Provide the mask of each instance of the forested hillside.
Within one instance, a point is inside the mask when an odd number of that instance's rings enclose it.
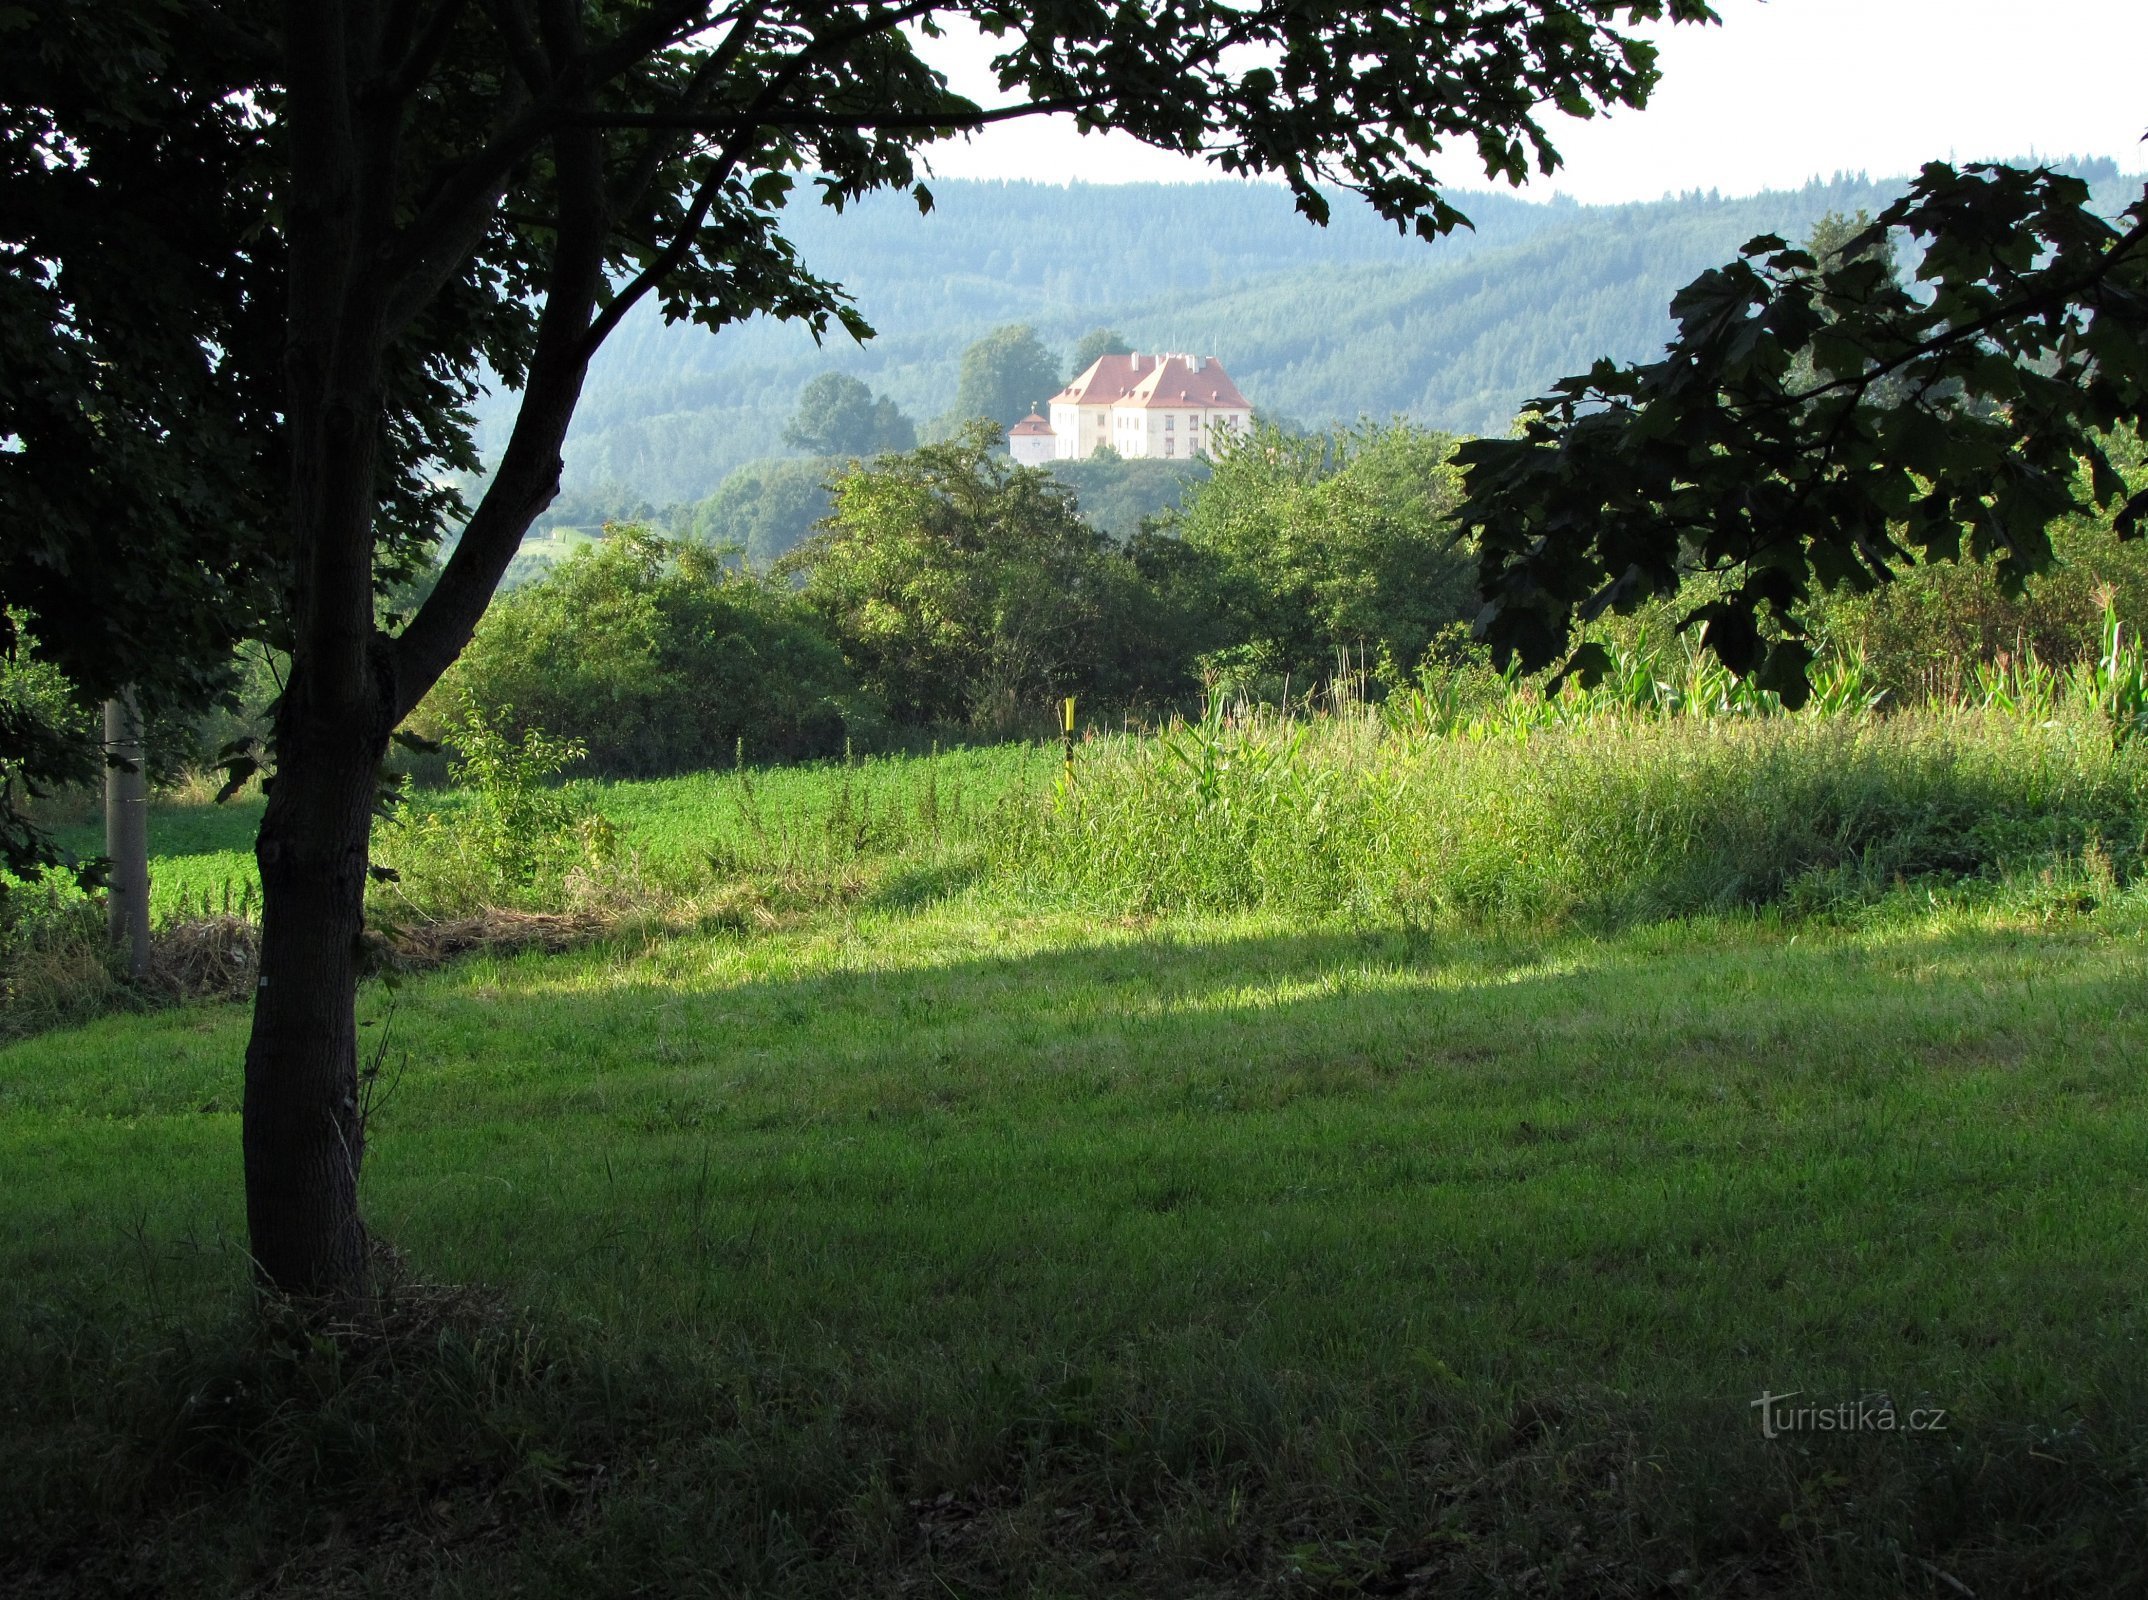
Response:
[[[1246,184],[1083,186],[965,181],[935,183],[936,209],[922,217],[907,196],[875,196],[841,216],[801,201],[791,229],[810,264],[848,284],[880,336],[862,348],[838,337],[818,348],[803,330],[761,322],[711,334],[637,313],[599,355],[566,455],[569,492],[626,507],[701,499],[740,463],[786,453],[779,437],[805,382],[828,369],[856,374],[922,422],[948,409],[962,347],[1000,323],[1029,322],[1063,355],[1085,330],[1108,323],[1141,348],[1194,348],[1220,356],[1256,407],[1306,425],[1401,413],[1422,424],[1465,433],[1503,429],[1520,401],[1602,353],[1633,360],[1653,354],[1670,331],[1665,306],[1678,286],[1761,231],[1798,235],[1826,211],[1878,210],[1902,185],[1856,177],[1734,199],[1699,193],[1610,208],[1473,193],[1464,202],[1477,227],[1431,246],[1399,236],[1362,206],[1341,200],[1327,229],[1306,224],[1279,187]],[[2085,170],[2116,207],[2127,187],[2107,161]]]

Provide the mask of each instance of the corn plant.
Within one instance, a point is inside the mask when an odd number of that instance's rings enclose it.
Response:
[[[1807,714],[1820,717],[1850,716],[1875,711],[1885,697],[1885,691],[1874,687],[1871,670],[1863,655],[1847,656],[1837,654],[1816,664],[1810,674],[1811,693],[1806,706]]]
[[[1975,662],[1970,671],[1969,702],[1983,709],[2015,716],[2046,718],[2052,715],[2068,691],[2068,675],[2042,661],[2031,647],[2016,653],[2000,651],[1991,662]]]
[[[2117,615],[2111,593],[2106,589],[2102,595],[2101,651],[2093,669],[2093,688],[2098,707],[2108,720],[2115,742],[2127,743],[2148,727],[2148,653],[2144,653],[2137,635],[2129,637]]]

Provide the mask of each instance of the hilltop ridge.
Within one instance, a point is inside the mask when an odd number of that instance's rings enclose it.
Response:
[[[1609,207],[1481,192],[1458,197],[1475,226],[1431,245],[1402,236],[1352,197],[1339,197],[1326,229],[1305,222],[1280,186],[1247,183],[1079,185],[963,180],[935,182],[936,209],[923,217],[907,195],[875,195],[841,215],[801,203],[788,228],[810,266],[847,284],[880,336],[863,346],[760,320],[713,335],[637,312],[598,356],[566,454],[568,488],[663,504],[705,497],[738,464],[785,453],[779,436],[801,386],[820,371],[854,373],[922,420],[949,405],[962,347],[997,324],[1027,321],[1063,355],[1086,329],[1109,324],[1139,347],[1214,351],[1257,409],[1308,425],[1390,414],[1461,432],[1502,431],[1520,402],[1599,356],[1648,358],[1671,331],[1666,308],[1674,290],[1760,232],[1799,236],[1823,213],[1882,209],[1907,180],[1841,175],[1796,189],[1735,197],[1696,193]],[[2078,166],[2110,210],[2137,195],[2140,184],[2104,161]],[[490,401],[482,414],[504,420],[512,399]]]

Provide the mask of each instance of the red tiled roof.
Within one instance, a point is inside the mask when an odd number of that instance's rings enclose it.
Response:
[[[1110,404],[1128,393],[1138,379],[1142,364],[1155,365],[1155,358],[1121,354],[1107,354],[1096,360],[1052,399],[1052,404]]]
[[[1051,400],[1053,404],[1108,405],[1126,403],[1141,407],[1196,407],[1251,410],[1248,404],[1214,357],[1199,357],[1200,370],[1194,371],[1194,359],[1183,355],[1136,354],[1102,356]]]
[[[1055,436],[1053,430],[1045,418],[1033,412],[1010,428],[1010,436],[1031,436],[1040,435]]]

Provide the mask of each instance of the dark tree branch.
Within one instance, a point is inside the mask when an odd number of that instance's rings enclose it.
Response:
[[[391,101],[402,103],[415,93],[438,64],[469,0],[438,0],[431,17],[413,39],[401,58],[386,74],[379,91]],[[390,40],[402,37],[409,29],[390,27]]]
[[[219,50],[265,76],[283,65],[283,53],[274,39],[244,27],[232,20],[228,8],[208,0],[189,0],[183,11],[186,27],[214,41]]]
[[[1838,380],[1788,398],[1797,403],[1849,390],[1860,401],[1876,383],[1913,363],[1967,343],[2008,324],[2028,321],[2040,311],[2058,310],[2081,299],[2089,291],[2100,286],[2125,257],[2148,241],[2148,216],[2141,221],[2114,242],[2094,268],[2075,279],[2041,287],[2019,300],[2000,303],[1980,318],[1948,328],[1920,342],[1862,374]],[[2009,284],[2020,282],[2020,274],[2008,274]]]
[[[508,57],[532,99],[540,95],[553,80],[552,64],[548,61],[539,45],[530,19],[520,0],[482,0],[484,8],[507,49]]]
[[[675,236],[645,268],[613,295],[610,301],[592,321],[583,341],[586,356],[590,358],[631,309],[681,264],[691,252],[699,232],[722,189],[735,169],[735,158],[723,158],[709,178],[704,181]]]
[[[753,119],[708,117],[695,112],[595,113],[588,120],[592,125],[608,129],[660,129],[708,133],[750,133],[763,129],[822,129],[957,132],[1032,116],[1095,110],[1103,102],[1097,97],[1034,102],[995,108],[950,109],[946,114],[901,113],[809,114],[764,115]]]
[[[532,520],[557,493],[561,450],[587,368],[586,331],[602,285],[609,224],[600,133],[588,128],[567,128],[554,135],[560,194],[558,232],[536,344],[520,408],[501,463],[426,603],[393,643],[395,719],[406,716],[470,639]]]
[[[765,7],[765,0],[754,0],[727,31],[725,37],[697,65],[681,97],[690,102],[698,101],[715,81],[735,63]],[[667,159],[678,152],[680,141],[665,137],[660,131],[646,141],[641,158],[620,187],[617,210],[628,211],[638,209]],[[654,249],[652,242],[644,247]]]
[[[556,79],[535,65],[534,45],[517,53],[535,73],[531,101],[506,118],[492,138],[444,181],[431,201],[403,231],[403,243],[387,266],[392,275],[410,270],[410,258],[424,249],[417,241],[469,237],[479,214],[487,217],[510,182],[513,169],[571,115],[587,121],[596,111],[586,103],[571,109],[568,97],[593,91],[645,56],[655,44],[695,30],[709,14],[704,2],[658,9],[646,24],[563,65]],[[945,0],[912,0],[906,5],[870,9],[850,25],[816,34],[766,86],[754,103],[765,110],[808,69],[842,48],[945,8]],[[527,19],[512,0],[484,0],[498,27],[526,29]],[[737,52],[742,53],[756,28],[754,23],[738,35]],[[751,127],[758,120],[750,113],[732,125]],[[750,7],[739,15],[744,22],[758,14]]]
[[[433,225],[414,224],[402,231],[401,244],[415,248],[406,252],[391,250],[385,275],[389,285],[385,298],[386,326],[400,332],[434,299],[441,287],[463,267],[491,227],[499,205],[511,187],[513,168],[498,170],[489,191],[461,195],[462,205],[440,207]],[[511,102],[521,101],[524,91],[511,85],[502,93]]]
[[[713,172],[700,184],[686,218],[660,256],[615,294],[590,329],[587,346],[590,353],[615,329],[632,308],[687,259],[716,200],[742,160],[749,145],[768,123],[768,110],[786,96],[805,72],[842,48],[936,8],[937,0],[917,0],[909,7],[881,13],[876,26],[861,25],[817,37],[795,53],[780,72],[772,77],[749,107],[745,117],[730,122],[731,139],[719,150]]]

